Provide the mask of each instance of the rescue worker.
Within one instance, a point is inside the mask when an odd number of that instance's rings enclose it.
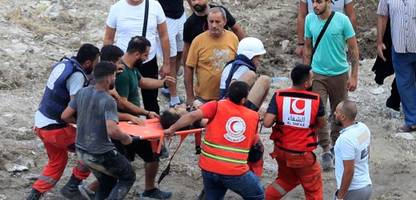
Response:
[[[264,127],[268,128],[273,126],[273,131],[270,137],[274,142],[274,150],[271,156],[277,160],[278,166],[278,176],[275,181],[266,188],[266,200],[273,200],[280,199],[286,194],[300,184],[304,187],[305,195],[307,200],[323,200],[323,187],[320,166],[313,151],[317,148],[317,137],[315,130],[321,127],[325,124],[325,112],[319,94],[306,91],[312,84],[312,74],[310,65],[297,64],[291,72],[292,88],[277,90],[272,98],[264,118]]]
[[[54,65],[50,75],[41,101],[39,107],[35,115],[35,131],[44,144],[48,157],[48,163],[44,168],[42,173],[33,185],[27,200],[37,200],[46,192],[53,188],[63,174],[68,158],[68,151],[74,151],[76,129],[61,119],[61,115],[69,102],[80,89],[88,85],[89,81],[87,77],[93,70],[99,59],[99,49],[91,44],[83,44],[78,51],[76,57],[70,58],[64,57],[61,61]],[[62,188],[61,193],[64,197],[69,198],[75,197],[79,195],[78,186],[83,179],[87,178],[90,172],[83,164],[79,163],[73,170],[72,175],[68,183]]]
[[[202,170],[202,174],[205,194],[207,200],[214,200],[223,199],[227,190],[230,189],[246,199],[264,199],[264,192],[261,186],[258,178],[253,172],[249,170],[248,161],[250,148],[255,144],[256,140],[259,117],[258,113],[243,106],[247,98],[249,86],[244,82],[236,81],[230,85],[228,92],[228,98],[223,100],[209,102],[203,105],[198,109],[183,116],[174,124],[164,131],[167,136],[172,136],[175,131],[192,124],[196,121],[204,118],[208,119],[205,136],[203,141],[201,155],[199,161],[199,165]]]
[[[229,85],[234,81],[238,80],[246,82],[251,88],[246,102],[245,106],[255,111],[258,111],[260,107],[268,93],[270,86],[271,81],[269,76],[263,75],[257,77],[256,71],[260,67],[261,63],[261,58],[266,52],[262,41],[256,38],[252,37],[246,37],[239,42],[237,51],[237,55],[236,59],[230,62],[225,66],[221,76],[220,89],[220,99],[225,98]]]

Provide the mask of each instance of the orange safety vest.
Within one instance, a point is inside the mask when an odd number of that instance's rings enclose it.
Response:
[[[276,125],[273,127],[273,131],[270,137],[275,143],[275,147],[291,152],[297,153],[314,151],[318,144],[314,126],[316,123],[320,100],[319,96],[320,95],[312,92],[295,90],[291,88],[290,89],[276,90],[276,99],[275,99],[278,110]]]
[[[258,113],[240,105],[235,104],[226,98],[225,100],[218,101],[216,114],[212,120],[207,124],[205,136],[203,141],[199,163],[200,168],[207,171],[223,175],[241,175],[245,173],[249,170],[248,161],[247,161],[250,149],[255,141],[259,119]]]

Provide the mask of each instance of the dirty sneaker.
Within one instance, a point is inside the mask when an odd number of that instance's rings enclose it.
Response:
[[[94,200],[95,198],[95,192],[92,191],[88,188],[87,187],[85,184],[80,184],[78,187],[79,190],[81,194],[85,199],[90,200]]]
[[[334,156],[331,152],[326,152],[321,155],[321,165],[324,171],[328,171],[332,169],[333,168]]]
[[[161,189],[155,188],[154,189],[148,190],[143,192],[141,196],[144,197],[156,199],[170,199],[172,195],[172,192],[166,192],[159,190]]]

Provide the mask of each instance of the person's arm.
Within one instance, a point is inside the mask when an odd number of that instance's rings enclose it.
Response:
[[[159,116],[155,113],[151,111],[148,111],[128,101],[127,97],[120,97],[120,99],[118,103],[117,101],[117,106],[121,105],[119,108],[133,115],[142,115],[151,118],[158,118]]]
[[[193,111],[184,115],[176,122],[163,132],[168,136],[172,136],[175,132],[176,131],[182,128],[189,126],[195,122],[195,121],[200,120],[203,118],[203,114],[202,110],[198,109],[198,110]]]
[[[76,111],[76,110],[69,106],[68,105],[66,109],[65,109],[61,115],[61,119],[66,122],[69,123],[76,123],[75,115]]]
[[[386,59],[383,52],[386,48],[385,43],[384,45],[383,38],[385,33],[388,20],[388,16],[378,15],[377,24],[377,52],[379,57],[386,61]]]
[[[188,54],[190,46],[190,43],[186,42],[184,42],[183,50],[182,55],[182,65],[185,66],[186,66],[186,61]]]
[[[143,126],[144,124],[144,120],[139,118],[140,117],[137,117],[133,115],[127,113],[123,113],[119,112],[118,115],[118,116],[121,122],[122,121],[129,121],[135,124]]]
[[[132,143],[132,137],[125,133],[121,131],[116,122],[112,120],[106,120],[106,126],[107,132],[110,138],[117,140],[120,140],[122,144],[127,145]]]
[[[278,112],[277,108],[276,97],[276,92],[272,97],[268,106],[266,113],[264,114],[263,123],[264,127],[268,128],[272,127],[276,120]]]
[[[304,47],[305,43],[304,37],[305,19],[308,12],[307,5],[306,3],[301,0],[299,2],[298,14],[297,19],[297,42],[297,47],[295,51],[298,56],[301,57],[303,56]]]
[[[162,23],[157,25],[157,27],[161,44],[163,55],[163,65],[160,70],[160,73],[161,77],[164,77],[168,75],[172,69],[171,68],[169,60],[170,58],[170,52],[169,37],[168,35],[166,22],[164,22]]]
[[[238,38],[240,41],[245,37],[245,33],[241,26],[237,23],[235,23],[234,26],[231,27],[231,29]]]
[[[342,177],[341,185],[339,191],[338,189],[337,198],[339,199],[343,199],[347,193],[352,181],[354,173],[354,160],[343,160],[343,165],[344,169]]]
[[[139,84],[140,88],[145,89],[155,89],[163,87],[166,82],[167,87],[168,86],[170,86],[176,82],[176,79],[170,76],[166,76],[162,79],[158,79],[142,77],[139,82]]]
[[[186,94],[186,104],[188,105],[192,105],[193,101],[195,100],[193,84],[194,72],[194,68],[189,66],[185,66],[184,69],[184,82]]]
[[[114,28],[108,27],[110,26],[106,25],[104,37],[103,45],[110,45],[114,43],[115,33],[116,35],[116,29]]]
[[[347,40],[350,57],[351,58],[350,61],[352,66],[351,69],[351,73],[347,83],[347,89],[351,92],[355,91],[358,86],[358,78],[359,58],[359,51],[356,37],[353,37]]]
[[[357,31],[358,26],[356,18],[356,15],[354,7],[354,3],[352,0],[351,2],[347,4],[344,6],[345,12],[346,16],[347,15],[351,22],[355,31]]]
[[[303,60],[304,64],[309,65],[311,65],[312,53],[312,42],[311,38],[305,38],[305,43],[303,53]]]
[[[263,120],[263,126],[266,128],[268,128],[272,127],[275,122],[276,118],[276,115],[271,113],[265,113]]]

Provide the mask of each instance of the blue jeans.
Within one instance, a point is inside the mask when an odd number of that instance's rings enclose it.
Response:
[[[202,170],[202,174],[204,186],[204,190],[206,195],[206,200],[220,200],[224,199],[225,194],[228,188],[229,189],[235,192],[240,195],[243,199],[248,200],[264,200],[264,191],[257,176],[252,172],[250,171],[242,175],[238,176],[227,176],[209,172]]]
[[[409,126],[416,125],[416,53],[399,53],[395,52],[394,48],[392,48],[392,57],[393,65],[396,77],[397,86],[402,102],[402,106],[405,117],[405,124]]]

